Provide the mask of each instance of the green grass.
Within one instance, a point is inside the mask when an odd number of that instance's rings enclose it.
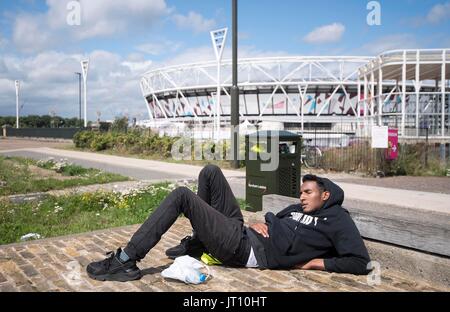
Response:
[[[53,167],[48,163],[40,163],[34,160],[18,157],[6,157],[0,156],[0,196],[5,196],[9,195],[36,192],[43,192],[51,190],[63,189],[68,187],[81,186],[95,184],[102,184],[111,182],[124,181],[129,180],[129,178],[116,174],[108,173],[95,169],[88,169],[75,165],[70,164],[60,169],[58,175],[74,177],[70,179],[60,180],[53,177],[42,177],[38,175],[33,175],[30,169],[30,165],[39,166],[45,169],[49,169]]]
[[[110,192],[99,192],[57,197],[49,196],[42,201],[19,204],[7,202],[0,203],[0,244],[12,243],[20,241],[20,237],[28,233],[38,233],[43,237],[52,237],[132,224],[142,223],[167,195],[170,191],[166,183],[148,187],[144,190],[126,195]]]
[[[250,208],[252,207],[246,202],[246,200],[239,198],[237,198],[238,203],[241,209],[242,210],[246,211]]]
[[[19,204],[15,204],[6,201],[0,202],[0,244],[14,243],[20,241],[20,237],[29,233],[38,233],[43,238],[72,234],[120,226],[143,223],[146,219],[162,201],[174,188],[174,184],[162,183],[149,186],[145,189],[124,195],[111,192],[99,192],[57,197],[49,196],[45,200]],[[246,203],[238,199],[242,209]],[[195,191],[195,187],[188,187]]]

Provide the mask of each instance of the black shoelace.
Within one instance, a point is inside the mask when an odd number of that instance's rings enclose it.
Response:
[[[104,260],[102,264],[103,264],[104,268],[108,270],[115,256],[115,253],[112,251],[110,251],[105,254],[110,257],[108,257],[108,258]]]

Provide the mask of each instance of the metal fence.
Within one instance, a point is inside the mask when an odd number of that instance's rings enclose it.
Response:
[[[316,168],[335,171],[356,172],[384,175],[396,175],[407,174],[411,175],[434,174],[443,175],[450,166],[450,141],[444,141],[430,138],[426,135],[427,129],[420,129],[424,134],[424,138],[399,138],[398,158],[394,160],[387,159],[386,149],[372,149],[371,144],[371,135],[365,135],[363,131],[353,131],[353,127],[340,126],[340,131],[335,131],[319,129],[307,129],[303,135],[303,141],[302,162],[305,167]]]
[[[18,137],[25,138],[23,137],[36,138],[43,138],[64,139],[72,139],[75,134],[79,131],[84,130],[83,128],[18,128],[20,129],[9,127],[3,127],[3,137]]]

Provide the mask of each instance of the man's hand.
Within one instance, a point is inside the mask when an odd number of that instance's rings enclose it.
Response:
[[[268,228],[267,224],[263,223],[256,223],[258,224],[254,224],[250,225],[250,229],[251,228],[264,237],[268,238],[269,236]]]
[[[296,265],[295,267],[296,269],[311,270],[325,270],[324,261],[323,259],[314,259],[306,263]]]

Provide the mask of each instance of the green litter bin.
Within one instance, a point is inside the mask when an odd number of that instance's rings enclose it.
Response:
[[[275,194],[299,198],[301,166],[300,158],[301,156],[301,144],[302,140],[300,135],[286,131],[259,131],[245,136],[246,146],[245,160],[246,162],[246,201],[250,211],[262,211],[262,195]],[[277,164],[275,157],[279,157]]]

